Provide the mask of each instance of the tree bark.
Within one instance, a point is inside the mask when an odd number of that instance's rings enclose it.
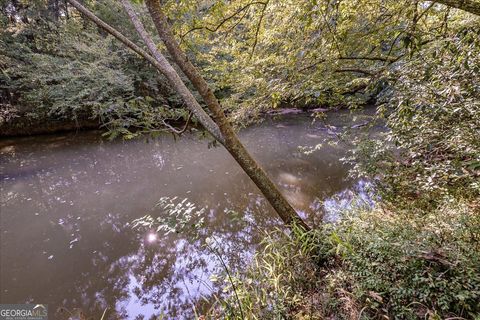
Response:
[[[268,201],[279,215],[283,222],[290,226],[295,224],[307,231],[309,228],[287,201],[276,186],[245,148],[238,138],[233,128],[227,119],[218,101],[206,82],[194,66],[189,62],[184,53],[175,41],[161,9],[159,2],[153,3],[153,10],[151,5],[153,1],[147,1],[147,6],[159,33],[167,48],[177,64],[187,76],[203,98],[214,117],[214,121],[205,113],[172,66],[158,50],[133,11],[130,4],[125,1],[127,11],[137,31],[141,35],[147,46],[152,53],[153,57],[132,42],[116,30],[101,20],[75,0],[67,0],[70,4],[92,21],[105,30],[148,61],[167,77],[170,84],[181,96],[187,107],[197,118],[202,125],[226,148],[264,195]],[[165,28],[161,27],[158,23],[165,23]]]
[[[210,87],[195,66],[190,62],[181,48],[175,39],[162,8],[159,0],[146,0],[145,2],[159,35],[173,59],[188,78],[202,97],[208,108],[213,115],[215,123],[217,123],[225,140],[223,144],[230,153],[260,190],[285,223],[289,226],[294,222],[305,229],[309,229],[307,225],[298,215],[266,173],[249,153],[239,139],[225,115],[221,106]]]
[[[161,55],[154,58],[141,48],[132,42],[122,34],[96,16],[90,11],[75,0],[66,0],[87,18],[93,22],[120,41],[129,48],[141,56],[153,65],[158,70],[165,75],[170,84],[177,91],[184,101],[187,108],[191,111],[206,130],[217,140],[221,143],[223,143],[223,138],[217,125],[203,109],[198,103],[190,91],[185,85],[178,74],[166,59]]]
[[[480,1],[476,0],[435,0],[434,2],[446,5],[447,6],[455,8],[471,13],[475,15],[480,16]]]

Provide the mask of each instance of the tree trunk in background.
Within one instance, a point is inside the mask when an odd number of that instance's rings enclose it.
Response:
[[[213,115],[214,121],[209,117],[205,118],[205,112],[182,81],[177,73],[165,58],[156,48],[133,11],[129,3],[125,1],[123,3],[135,27],[152,52],[153,57],[132,42],[116,30],[101,20],[75,0],[66,0],[81,12],[90,20],[94,22],[151,63],[166,76],[172,86],[180,95],[186,104],[187,108],[192,111],[202,125],[226,148],[264,195],[286,225],[297,224],[305,230],[310,229],[284,197],[276,186],[266,173],[252,157],[238,138],[233,128],[224,114],[221,106],[206,82],[195,67],[190,63],[174,39],[158,1],[147,1],[147,6],[158,31],[168,50],[178,65],[187,76],[206,102],[208,108]]]
[[[299,216],[267,174],[253,158],[239,139],[233,128],[225,115],[221,106],[217,99],[205,80],[197,69],[187,58],[185,54],[178,44],[174,37],[165,15],[162,10],[161,5],[159,0],[146,0],[145,2],[158,32],[168,51],[175,62],[185,74],[200,94],[213,116],[215,122],[219,127],[225,141],[223,144],[237,162],[258,187],[265,197],[285,223],[290,225],[294,221],[302,226],[303,228],[308,229],[307,225]]]
[[[135,44],[118,31],[106,23],[96,16],[90,11],[75,0],[66,0],[75,8],[87,19],[93,22],[120,41],[126,46],[149,62],[159,71],[164,74],[171,85],[183,99],[187,108],[191,111],[206,130],[216,139],[221,142],[223,141],[219,128],[198,103],[176,72],[166,59],[162,56],[157,60]]]
[[[480,0],[435,0],[434,2],[446,5],[447,6],[455,8],[480,16]]]

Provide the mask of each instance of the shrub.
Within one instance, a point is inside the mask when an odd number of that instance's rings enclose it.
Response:
[[[219,299],[212,312],[217,317],[222,316],[228,319],[244,318],[249,319],[321,319],[331,316],[342,319],[366,319],[382,317],[400,319],[407,319],[460,317],[473,320],[480,315],[480,222],[478,204],[449,203],[441,206],[434,212],[398,210],[394,212],[377,209],[365,211],[354,210],[345,213],[342,221],[337,224],[328,224],[320,229],[304,234],[289,235],[279,230],[266,236],[263,249],[257,253],[250,268],[241,275],[233,277],[234,286],[229,285],[225,288],[226,296]],[[226,277],[222,279],[226,283],[232,283]]]
[[[378,210],[364,212],[347,217],[332,232],[337,234],[346,244],[341,251],[342,263],[341,270],[346,273],[350,283],[350,290],[365,306],[370,314],[383,314],[397,318],[439,317],[456,316],[473,319],[480,314],[480,220],[478,206],[461,204],[449,204],[441,207],[435,212],[428,213],[407,211],[389,212]]]
[[[384,202],[390,202],[396,206],[406,204],[413,207],[434,208],[448,197],[476,198],[480,193],[480,141],[478,137],[480,121],[480,41],[478,28],[466,28],[452,35],[425,46],[400,68],[392,72],[391,76],[394,81],[390,94],[378,111],[379,117],[384,118],[388,129],[383,141],[367,139],[354,142],[357,147],[351,159],[358,175],[377,178],[377,186],[382,195]]]

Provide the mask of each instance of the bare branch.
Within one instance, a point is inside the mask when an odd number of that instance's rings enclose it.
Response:
[[[396,61],[396,58],[387,57],[375,56],[361,56],[353,57],[341,56],[336,59],[343,60],[364,60],[375,61],[392,62]]]
[[[251,55],[250,56],[250,60],[253,56],[258,42],[258,37],[261,26],[261,24],[263,20],[268,3],[268,1],[265,3],[264,4],[263,9],[262,9],[260,18],[257,25],[257,29],[256,30],[254,43],[252,47]]]
[[[355,73],[359,73],[371,76],[375,76],[373,75],[375,74],[370,71],[361,69],[353,68],[340,68],[342,69],[337,69],[333,71],[337,73],[348,72]]]
[[[381,61],[389,63],[393,63],[399,60],[403,55],[401,55],[397,57],[392,57],[368,56],[350,57],[342,56],[335,59],[337,60],[358,60],[377,61]],[[327,61],[326,59],[322,59],[317,61],[298,70],[300,72],[307,70]]]
[[[185,125],[184,125],[183,129],[179,130],[175,128],[169,124],[164,120],[162,120],[162,123],[167,127],[174,133],[180,135],[186,131],[190,122],[192,116],[192,112],[190,112],[186,121]]]
[[[323,63],[327,61],[326,59],[322,59],[318,61],[317,61],[298,70],[300,72],[302,72],[312,68],[318,65],[319,64]]]
[[[244,6],[238,9],[233,13],[230,15],[226,17],[218,24],[215,27],[211,28],[207,26],[203,26],[195,27],[189,30],[179,37],[183,40],[183,38],[192,32],[203,29],[207,30],[211,32],[215,32],[219,30],[224,24],[248,8],[253,5],[261,4],[265,6],[266,2],[257,1],[246,4],[245,6]]]

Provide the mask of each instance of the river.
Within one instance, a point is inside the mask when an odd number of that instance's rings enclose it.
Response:
[[[209,279],[212,273],[221,271],[220,261],[204,246],[206,236],[217,240],[225,260],[232,270],[244,268],[259,242],[263,231],[280,226],[280,221],[254,185],[222,147],[209,148],[208,141],[191,134],[175,140],[169,134],[151,140],[119,141],[105,141],[97,131],[0,140],[0,253],[0,303],[40,303],[48,305],[51,319],[64,319],[80,313],[99,319],[106,308],[107,318],[135,318],[143,315],[146,319],[162,313],[169,319],[191,318],[193,304],[200,311],[216,287]],[[240,132],[241,139],[278,185],[295,209],[313,226],[335,218],[337,208],[347,206],[354,192],[363,194],[365,182],[347,178],[348,167],[339,160],[347,153],[341,143],[333,147],[325,141],[335,136],[335,131],[352,124],[352,116],[347,111],[328,115],[328,123],[335,126],[328,130],[322,122],[313,123],[307,114],[267,120]],[[188,206],[198,214],[195,219],[203,219],[203,226],[193,228],[196,238],[186,231],[165,233],[154,228],[132,228],[132,221],[148,214],[154,217],[165,215],[165,208],[156,206],[160,198],[176,207]],[[323,148],[307,155],[298,146],[313,146],[322,143]],[[180,214],[188,210],[181,207]]]

